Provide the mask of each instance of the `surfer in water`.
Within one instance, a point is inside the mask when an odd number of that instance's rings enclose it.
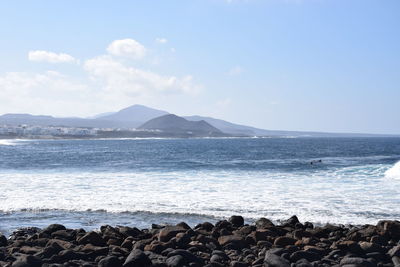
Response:
[[[322,163],[322,160],[320,159],[318,160],[312,160],[310,163],[311,165],[319,163]]]

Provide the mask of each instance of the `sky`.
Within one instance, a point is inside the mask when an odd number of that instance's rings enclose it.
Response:
[[[26,113],[64,117],[86,117],[105,112],[115,111],[134,104],[141,104],[180,115],[203,115],[266,129],[310,131],[400,134],[400,0],[231,0],[107,1],[93,0],[27,1],[0,1],[0,113]]]

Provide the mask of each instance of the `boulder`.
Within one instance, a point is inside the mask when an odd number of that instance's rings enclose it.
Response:
[[[61,230],[66,230],[66,227],[60,224],[52,224],[50,225],[44,229],[43,228],[42,233],[45,233],[50,235],[54,232]]]
[[[13,262],[11,266],[14,267],[38,267],[42,266],[42,262],[41,259],[35,256],[31,255],[25,255],[21,254],[21,255],[17,257],[15,261]]]
[[[232,235],[225,235],[227,236],[222,236],[218,238],[218,243],[222,246],[228,246],[228,245],[233,249],[241,249],[248,246],[244,238],[240,236]]]
[[[377,231],[382,235],[389,237],[389,239],[399,240],[400,238],[400,222],[398,221],[394,221],[382,220],[384,221],[379,221],[377,225]]]
[[[87,243],[97,246],[105,246],[106,244],[106,243],[99,233],[92,231],[87,233],[81,237],[77,239],[77,242],[80,244],[89,244]]]
[[[281,247],[284,247],[290,245],[294,245],[296,241],[296,239],[289,237],[285,236],[281,236],[281,237],[276,238],[274,242],[274,245]]]
[[[8,245],[8,242],[6,237],[0,233],[0,247],[4,247]]]
[[[277,255],[272,253],[269,251],[267,251],[266,255],[265,253],[264,263],[269,267],[290,267],[290,262],[287,260]]]
[[[120,261],[117,257],[113,256],[107,256],[99,261],[98,266],[99,267],[121,267],[122,265]]]
[[[374,264],[367,260],[363,258],[357,257],[344,257],[340,262],[340,266],[350,265],[356,267],[376,267],[376,264]]]
[[[123,265],[125,267],[144,267],[151,266],[152,264],[151,260],[149,259],[147,255],[140,250],[138,249],[134,249],[128,256]]]
[[[269,219],[265,218],[262,218],[258,219],[255,223],[256,227],[262,229],[268,228],[272,226],[274,226],[274,225]]]
[[[229,218],[229,222],[235,227],[240,227],[244,225],[244,218],[242,216],[238,216],[234,215]]]
[[[166,263],[168,267],[184,267],[185,265],[185,259],[180,255],[175,255],[170,257],[169,256],[166,260]]]
[[[163,242],[167,242],[172,238],[176,236],[176,234],[180,233],[185,232],[188,230],[181,226],[167,226],[163,228],[162,228],[159,233],[158,236],[158,240]]]

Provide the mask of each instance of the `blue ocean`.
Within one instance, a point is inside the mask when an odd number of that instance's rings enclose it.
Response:
[[[383,219],[400,219],[400,138],[216,138],[212,139],[121,139],[89,140],[0,140],[0,232],[9,233],[17,228],[31,226],[43,227],[52,223],[60,223],[72,228],[93,229],[105,224],[116,225],[131,225],[145,228],[154,223],[174,223],[185,221],[193,225],[202,221],[214,221],[236,214],[242,215],[249,223],[262,216],[278,221],[296,214],[300,220],[318,223],[355,224],[375,223]]]

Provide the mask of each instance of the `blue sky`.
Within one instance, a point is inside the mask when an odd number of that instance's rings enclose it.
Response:
[[[400,1],[394,0],[230,0],[164,1],[19,1],[0,2],[0,113],[27,113],[63,116],[87,116],[119,109],[134,104],[143,104],[181,115],[205,115],[268,129],[344,132],[400,133]]]

